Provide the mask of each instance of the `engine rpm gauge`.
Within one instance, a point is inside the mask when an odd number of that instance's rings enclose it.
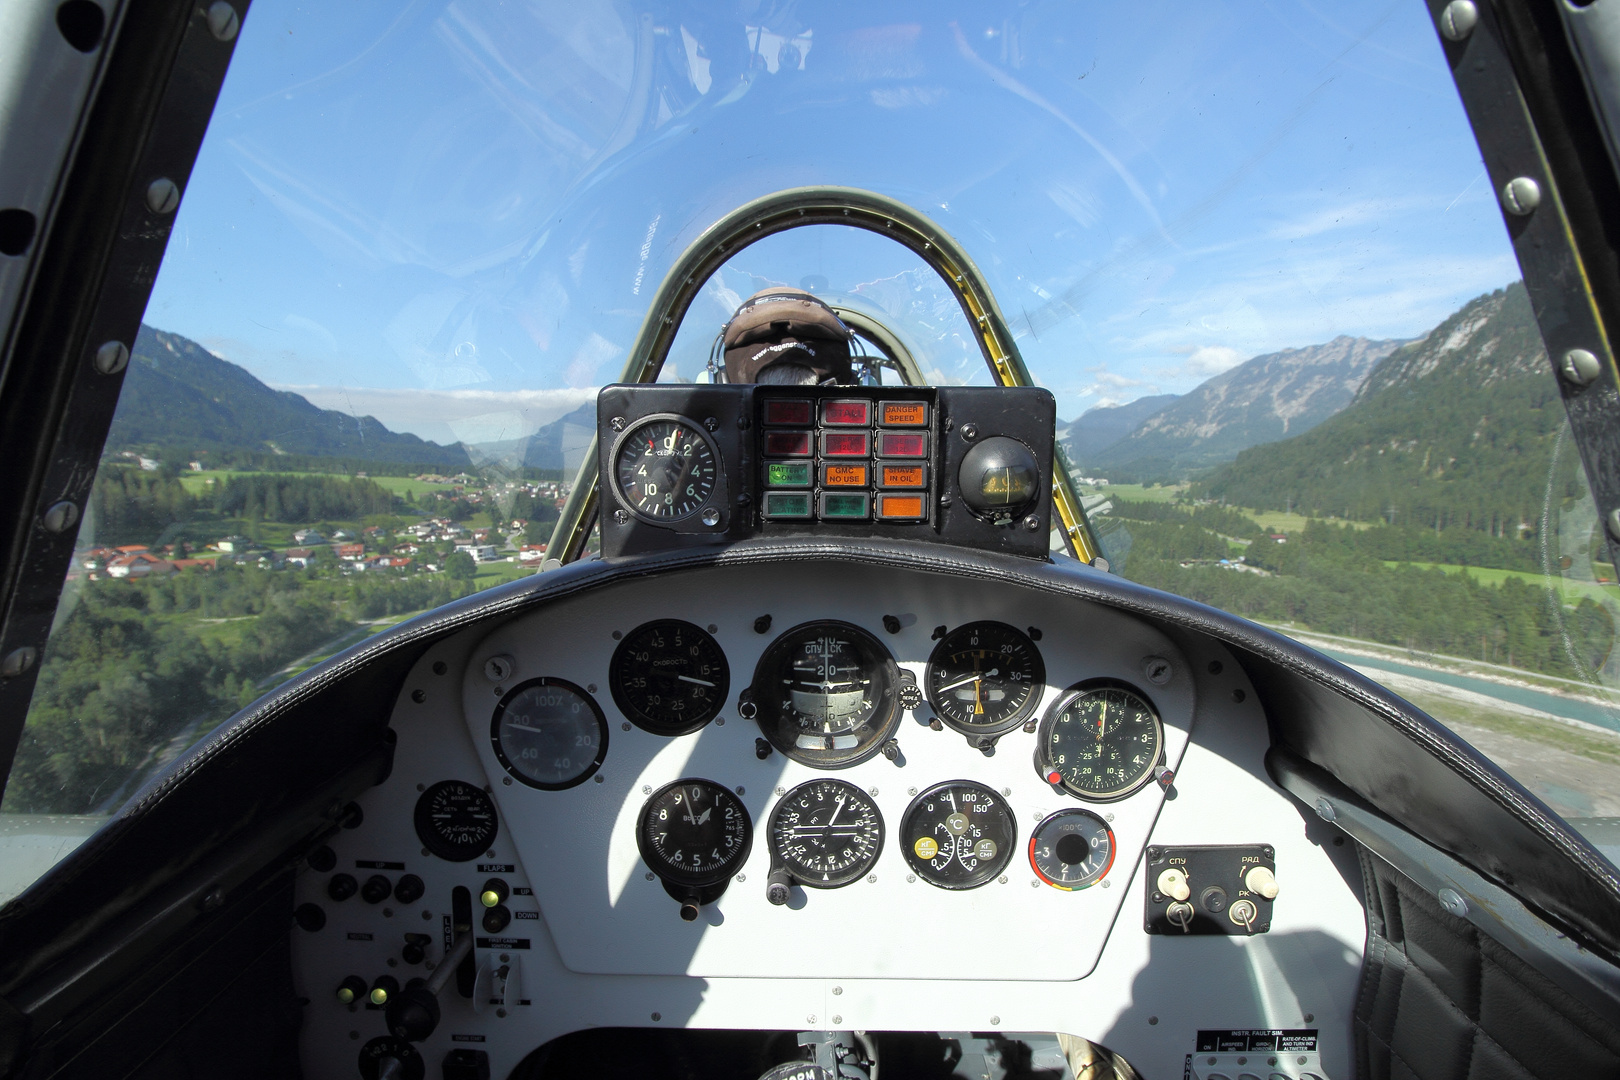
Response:
[[[1075,796],[1092,801],[1110,801],[1127,796],[1148,782],[1164,754],[1163,724],[1148,698],[1124,683],[1081,683],[1059,698],[1040,726],[1035,757],[1036,768],[1045,781]]]
[[[496,809],[489,795],[479,786],[460,780],[444,780],[430,786],[418,798],[412,819],[422,845],[434,855],[452,862],[466,862],[483,855],[493,843],[498,833],[498,822]]]
[[[712,781],[690,778],[670,783],[652,793],[642,808],[636,838],[642,859],[669,886],[697,889],[722,883],[744,865],[752,844],[752,823],[745,807],[730,790]]]
[[[762,734],[775,748],[791,759],[818,768],[841,768],[856,764],[877,752],[899,722],[898,696],[899,670],[886,648],[874,636],[851,624],[829,621],[803,624],[779,636],[762,654],[748,695]]]
[[[1045,678],[1044,664],[1037,648],[1026,634],[1004,623],[989,621],[966,624],[945,635],[931,653],[925,678],[927,697],[936,714],[948,725],[966,734],[996,734],[1021,724],[1038,706]]]
[[[809,781],[786,793],[771,814],[768,835],[773,864],[786,870],[802,886],[824,889],[842,887],[863,877],[879,857],[884,837],[884,823],[876,804],[866,792],[852,784],[830,778]]]
[[[643,729],[657,735],[676,736],[699,730],[719,713],[729,692],[729,671],[725,655],[714,638],[698,626],[680,620],[668,619],[645,623],[626,635],[615,651],[609,668],[609,682],[614,700],[625,717]]]
[[[951,781],[931,787],[916,797],[905,812],[900,831],[904,857],[918,877],[938,887],[951,890],[964,890],[981,886],[1003,872],[1011,858],[1018,838],[1014,815],[1005,801],[990,788],[968,781]]]
[[[1029,857],[1032,869],[1040,880],[1057,889],[1071,891],[1084,889],[1102,879],[1111,867],[1115,853],[1115,837],[1105,821],[1089,811],[1080,809],[1065,809],[1048,816],[1036,828],[1029,843]]]
[[[497,758],[513,777],[529,786],[545,790],[561,790],[581,784],[598,770],[607,750],[608,728],[599,706],[584,690],[562,679],[544,677],[524,682],[505,694],[496,708],[491,721],[491,738]]]
[[[678,415],[659,414],[644,418],[627,429],[614,446],[612,479],[618,499],[637,516],[656,523],[667,523],[683,520],[698,512],[714,492],[717,483],[719,454],[701,425]]]

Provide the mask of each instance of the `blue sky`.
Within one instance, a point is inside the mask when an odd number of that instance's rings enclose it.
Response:
[[[432,2],[312,4],[255,0],[146,315],[148,323],[192,337],[268,382],[438,441],[513,438],[591,399],[595,387],[615,378],[663,271],[708,224],[746,199],[796,184],[840,182],[907,200],[964,243],[990,282],[1035,376],[1058,395],[1060,417],[1150,393],[1180,392],[1250,356],[1349,335],[1416,337],[1466,301],[1519,276],[1499,215],[1422,0],[1367,4],[1207,2],[1152,7],[1104,3],[775,5]],[[828,291],[883,312],[913,335],[942,379],[981,378],[959,316],[913,257],[883,240],[826,228],[744,250],[703,293],[672,355],[681,376],[693,375],[732,299],[762,284],[822,278]]]

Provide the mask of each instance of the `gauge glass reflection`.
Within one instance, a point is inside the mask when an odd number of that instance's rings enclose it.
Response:
[[[526,785],[545,790],[561,790],[580,784],[595,773],[607,751],[608,731],[604,716],[594,700],[578,686],[557,678],[538,678],[515,687],[503,697],[492,717],[491,736],[496,755],[511,775]]]

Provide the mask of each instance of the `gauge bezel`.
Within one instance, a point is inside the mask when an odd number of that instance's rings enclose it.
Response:
[[[726,882],[743,868],[751,854],[754,832],[752,818],[743,800],[730,789],[714,781],[699,777],[686,777],[663,785],[647,796],[636,818],[636,840],[638,851],[644,864],[666,883],[685,888],[700,889]],[[649,813],[662,797],[672,789],[699,785],[719,792],[739,808],[743,825],[743,841],[737,854],[723,863],[724,870],[693,873],[674,866],[650,847],[646,838]]]
[[[495,755],[507,773],[520,783],[537,790],[554,791],[568,790],[586,782],[598,771],[608,750],[609,730],[604,713],[592,694],[570,681],[550,676],[544,676],[527,680],[513,687],[503,695],[493,712],[490,725],[490,739]],[[501,722],[509,705],[520,693],[537,686],[561,687],[571,692],[587,703],[598,728],[599,739],[594,759],[581,773],[565,782],[555,784],[541,782],[527,776],[515,766],[506,753],[501,740]]]
[[[748,689],[746,703],[754,710],[753,717],[761,733],[771,745],[789,759],[812,768],[829,771],[846,769],[862,763],[877,753],[898,727],[901,716],[899,704],[900,672],[892,654],[879,638],[860,626],[840,620],[811,620],[792,627],[776,637],[761,654]],[[863,641],[878,660],[874,677],[881,675],[883,682],[881,698],[871,719],[863,727],[872,727],[873,733],[856,747],[813,750],[781,739],[777,730],[781,725],[777,681],[787,642],[797,634],[825,629]]]
[[[964,624],[948,632],[939,640],[930,654],[922,681],[928,702],[935,715],[947,726],[960,733],[971,736],[1001,734],[1021,725],[1039,710],[1045,686],[1044,658],[1030,636],[1016,627],[998,620],[980,620]],[[973,724],[955,720],[939,707],[932,685],[935,669],[943,665],[948,644],[960,634],[989,627],[999,632],[1008,632],[1023,641],[1033,659],[1031,692],[1025,702],[1009,717],[987,724]]]
[[[669,526],[692,520],[713,502],[716,492],[721,490],[722,456],[715,441],[703,425],[686,416],[675,413],[653,413],[638,417],[614,440],[608,459],[611,467],[609,482],[615,499],[626,511],[642,522],[660,526]],[[706,444],[714,462],[715,476],[710,492],[690,511],[681,515],[661,517],[644,513],[623,489],[618,476],[618,466],[622,447],[639,429],[650,424],[664,421],[678,422],[689,426],[696,437]]]
[[[1166,741],[1162,714],[1153,698],[1135,685],[1121,679],[1099,678],[1082,681],[1068,688],[1056,699],[1043,717],[1038,727],[1034,752],[1034,765],[1041,780],[1055,790],[1086,802],[1100,804],[1116,802],[1128,798],[1151,782],[1155,771],[1166,762]],[[1117,689],[1130,693],[1145,703],[1153,719],[1157,745],[1151,762],[1142,773],[1120,788],[1104,793],[1078,791],[1065,778],[1054,784],[1048,778],[1053,771],[1062,772],[1049,758],[1051,732],[1058,719],[1075,700],[1087,694],[1104,689]]]
[[[419,795],[413,810],[413,824],[419,840],[432,855],[450,862],[468,862],[483,856],[490,848],[499,834],[499,815],[493,799],[481,786],[467,781],[451,778],[434,783]],[[432,829],[430,804],[439,791],[452,787],[466,788],[487,806],[492,822],[488,838],[472,850],[464,852],[459,848],[446,842]]]
[[[1018,849],[1018,831],[1017,816],[1005,796],[986,785],[972,780],[958,779],[940,782],[919,793],[908,805],[902,817],[898,834],[903,857],[912,871],[922,880],[935,887],[950,891],[965,891],[981,887],[1003,874]],[[910,836],[915,817],[934,794],[948,788],[971,788],[989,797],[1000,810],[1010,835],[1007,843],[1001,846],[993,863],[974,871],[974,877],[964,882],[946,882],[935,877],[930,861],[920,859],[914,849],[915,840]]]
[[[1071,892],[1083,891],[1103,880],[1111,869],[1118,855],[1118,840],[1111,827],[1103,817],[1090,810],[1079,807],[1066,807],[1046,816],[1032,831],[1027,849],[1028,859],[1032,871],[1041,882],[1060,891]],[[1036,857],[1036,848],[1044,831],[1062,818],[1080,816],[1089,818],[1107,834],[1109,842],[1109,857],[1100,870],[1090,875],[1080,884],[1063,883],[1052,879],[1041,867]]]
[[[771,810],[765,824],[765,833],[773,865],[787,869],[796,883],[804,887],[827,890],[843,887],[858,881],[869,873],[880,857],[886,840],[886,825],[876,799],[863,788],[848,781],[832,777],[817,777],[796,786],[781,797]],[[778,817],[805,789],[822,785],[830,785],[849,790],[870,809],[876,820],[876,844],[870,856],[822,880],[814,877],[815,872],[789,860],[783,855],[777,834]]]
[[[652,734],[664,737],[676,737],[699,731],[721,713],[730,697],[729,660],[716,638],[702,627],[678,618],[651,619],[624,634],[610,661],[608,682],[612,699],[622,715],[637,727]],[[626,655],[637,635],[657,626],[677,626],[686,632],[693,632],[708,642],[719,656],[721,671],[716,683],[716,692],[712,710],[700,720],[690,720],[681,724],[662,724],[633,705],[622,685],[625,665],[630,663]]]

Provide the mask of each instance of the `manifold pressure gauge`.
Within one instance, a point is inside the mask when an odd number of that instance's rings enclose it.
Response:
[[[1103,802],[1124,798],[1147,783],[1164,757],[1164,731],[1159,715],[1144,694],[1125,684],[1111,681],[1092,681],[1077,685],[1058,699],[1038,729],[1035,765],[1042,779],[1059,789],[1085,800]]]
[[[1040,880],[1057,889],[1071,891],[1083,890],[1105,877],[1116,855],[1114,834],[1104,820],[1090,811],[1079,809],[1065,809],[1048,816],[1036,828],[1029,843],[1029,859],[1034,872]]]
[[[687,922],[697,919],[699,905],[713,902],[724,892],[730,878],[745,864],[752,844],[752,823],[746,808],[729,789],[706,779],[686,778],[653,791],[642,808],[637,827],[637,846],[646,865],[660,878],[667,892],[682,903],[681,915]]]
[[[709,502],[718,484],[720,454],[701,424],[674,414],[653,414],[632,424],[619,436],[612,453],[614,491],[620,503],[639,518],[655,524],[671,524],[693,517]],[[712,522],[705,516],[704,524],[718,524],[722,517],[716,516]]]
[[[853,784],[831,778],[813,780],[799,785],[783,796],[771,814],[768,833],[772,862],[772,885],[782,873],[801,886],[824,889],[841,887],[863,878],[875,863],[883,846],[884,822],[872,796]],[[767,895],[774,902],[779,894],[769,888]]]

